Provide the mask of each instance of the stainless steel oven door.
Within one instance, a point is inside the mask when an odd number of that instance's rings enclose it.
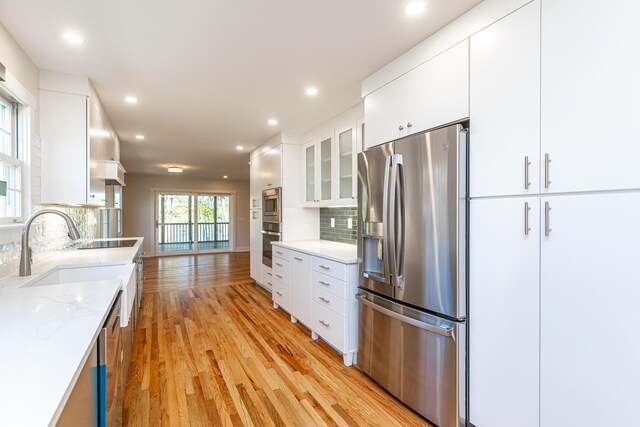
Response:
[[[268,231],[262,230],[262,243],[263,241],[262,250],[262,260],[263,264],[269,267],[272,267],[272,247],[271,243],[274,242],[280,241],[280,232],[274,232]]]
[[[281,222],[281,188],[274,188],[274,189],[263,190],[263,221],[277,223]]]

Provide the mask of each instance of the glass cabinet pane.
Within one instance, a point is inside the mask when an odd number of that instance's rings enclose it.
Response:
[[[331,138],[323,140],[320,144],[321,154],[321,200],[331,200],[331,147],[332,143]]]
[[[349,199],[353,197],[353,130],[350,129],[339,134],[339,199]]]
[[[311,202],[315,201],[315,145],[311,145],[305,149],[305,155],[306,187],[306,201]]]

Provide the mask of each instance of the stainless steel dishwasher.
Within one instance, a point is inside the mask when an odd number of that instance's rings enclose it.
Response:
[[[99,336],[98,345],[99,345],[98,358],[99,368],[100,426],[113,427],[122,426],[123,401],[125,381],[123,366],[123,355],[122,332],[120,323],[121,303],[121,290],[113,305]]]

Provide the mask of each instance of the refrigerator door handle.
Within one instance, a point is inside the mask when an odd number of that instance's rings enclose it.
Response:
[[[386,206],[388,212],[386,226],[388,233],[388,248],[391,283],[396,286],[402,289],[404,284],[401,270],[402,256],[401,249],[404,245],[404,214],[402,211],[400,221],[402,227],[398,227],[398,219],[397,214],[398,208],[397,203],[398,199],[397,194],[400,171],[403,164],[403,158],[401,154],[393,154],[390,160],[390,174],[389,193]],[[404,210],[403,188],[400,192],[401,202],[401,209]],[[398,229],[399,231],[398,235],[395,234]],[[402,184],[402,178],[399,179]]]
[[[362,304],[366,305],[374,310],[400,321],[433,333],[447,337],[453,337],[453,328],[448,328],[440,327],[423,322],[420,321],[380,306],[370,301],[363,294],[357,294],[356,299]]]
[[[383,255],[384,282],[388,284],[392,284],[390,277],[390,266],[389,257],[391,252],[390,237],[390,223],[389,216],[390,208],[389,210],[390,198],[390,178],[391,172],[392,156],[388,156],[385,163],[383,190],[383,205],[382,209],[383,217],[383,249],[382,247]]]

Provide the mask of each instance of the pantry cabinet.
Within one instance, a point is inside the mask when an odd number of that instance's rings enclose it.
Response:
[[[370,147],[456,121],[463,120],[469,116],[469,40],[464,40],[421,65],[366,96],[365,101],[365,119],[367,123],[367,137],[365,141],[365,149]]]
[[[261,161],[262,158],[260,154],[250,159],[250,209],[254,210],[262,208],[262,192]]]
[[[475,426],[508,427],[517,419],[518,425],[536,427],[539,423],[540,280],[539,276],[540,224],[540,198],[513,198],[479,199],[470,201],[470,287],[469,291],[470,345],[470,420]]]
[[[637,22],[640,11],[640,2],[626,1],[613,1],[603,4],[594,0],[554,0],[545,2],[542,11],[541,138],[543,160],[548,153],[546,168],[548,176],[542,192],[551,193],[582,191],[635,189],[640,188],[640,169],[637,165],[640,149],[634,123],[639,119],[637,103],[640,98],[640,86],[637,82],[640,71],[640,64],[637,53],[637,42],[640,38],[640,27]],[[545,164],[540,167],[544,175]]]
[[[540,1],[534,1],[493,24],[471,37],[470,42],[470,113],[471,123],[470,140],[470,197],[535,194],[540,192],[540,11]]]
[[[635,409],[640,401],[640,343],[637,337],[637,303],[640,299],[640,289],[636,267],[640,250],[640,223],[637,216],[640,211],[640,193],[603,193],[602,194],[551,196],[542,198],[541,273],[541,394],[541,426],[555,426],[578,425],[582,426],[627,425],[638,416]]]

